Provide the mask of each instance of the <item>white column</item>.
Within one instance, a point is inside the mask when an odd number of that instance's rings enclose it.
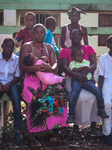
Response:
[[[16,10],[4,10],[4,26],[16,26]]]

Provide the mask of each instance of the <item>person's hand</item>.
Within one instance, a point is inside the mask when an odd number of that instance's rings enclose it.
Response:
[[[3,85],[4,86],[0,81],[0,91],[4,90],[3,89]]]
[[[80,73],[84,75],[87,75],[88,73],[88,71],[84,69],[84,71],[83,69]]]
[[[16,39],[15,44],[15,45],[17,48],[20,47],[20,44]]]
[[[83,69],[87,71],[89,72],[87,73],[91,72],[91,70],[89,66],[83,66]]]
[[[8,83],[7,83],[3,86],[2,91],[7,92],[8,92],[11,85],[9,81]]]
[[[87,76],[83,74],[79,73],[76,74],[78,75],[74,77],[82,84],[86,84],[87,80]]]
[[[41,67],[42,68],[38,69],[38,71],[47,72],[52,72],[52,68],[51,68],[50,64],[46,63],[44,63],[40,65]]]

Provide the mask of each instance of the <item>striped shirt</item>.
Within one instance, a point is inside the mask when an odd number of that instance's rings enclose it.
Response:
[[[74,61],[74,59],[69,65],[69,67],[72,71],[73,69],[74,68],[79,68],[85,66],[90,66],[90,62],[84,59],[83,60],[81,63],[79,62]],[[87,79],[90,80],[92,79],[92,74],[90,73],[87,74]]]

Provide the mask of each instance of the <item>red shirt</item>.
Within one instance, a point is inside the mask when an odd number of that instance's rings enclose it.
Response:
[[[81,48],[81,49],[83,52],[83,59],[85,59],[89,61],[90,61],[89,58],[90,55],[97,52],[95,52],[95,51],[91,46],[87,45],[83,45]],[[67,58],[69,60],[69,64],[72,60],[71,57],[71,52],[72,50],[67,48],[63,48],[60,52],[59,59],[58,60],[62,58]]]
[[[22,44],[21,47],[24,43],[28,42],[33,41],[33,33],[31,32],[27,32],[27,30],[25,26],[24,28],[20,29],[20,30],[17,35],[16,38],[16,39],[19,43],[22,39]]]
[[[83,52],[83,59],[90,61],[89,58],[91,54],[95,53],[96,54],[95,50],[90,46],[88,45],[83,45],[81,48],[81,49]],[[68,59],[69,63],[69,65],[72,60],[71,57],[71,52],[72,50],[67,48],[63,48],[60,52],[60,53],[58,61],[62,58],[64,58]]]

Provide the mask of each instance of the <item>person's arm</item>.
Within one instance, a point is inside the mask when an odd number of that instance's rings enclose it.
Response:
[[[24,65],[23,60],[24,56],[28,55],[27,54],[27,53],[31,53],[31,48],[30,44],[24,44],[21,49],[20,51],[19,60],[19,66],[21,71],[25,72],[29,72],[29,73],[38,71],[38,69],[39,69],[41,65],[37,65],[29,66]]]
[[[59,63],[59,64],[63,70],[68,76],[76,78],[81,84],[85,84],[87,80],[87,78],[82,74],[75,72],[72,71],[69,67],[69,62],[67,58],[60,58]]]
[[[15,46],[18,48],[20,46],[20,42],[23,38],[23,33],[24,29],[20,29],[16,36],[15,42]]]
[[[62,26],[61,35],[61,46],[62,48],[66,48],[66,45],[63,43],[65,43],[66,33],[66,26],[64,26],[63,28]]]
[[[92,53],[94,54],[91,54],[89,58],[90,62],[90,70],[87,71],[90,72],[93,74],[97,67],[97,62],[96,53]]]
[[[98,87],[102,90],[103,85],[104,81],[105,67],[105,63],[102,58],[102,55],[99,59],[98,64],[98,76],[99,74],[98,81]]]
[[[104,81],[104,76],[99,75],[98,82],[98,87],[102,90],[103,85]]]
[[[57,71],[57,60],[55,52],[53,48],[50,44],[46,44],[49,54],[49,56],[50,64],[43,63],[42,65],[42,69],[38,69],[40,70],[38,71],[49,72],[53,73]]]
[[[15,45],[17,48],[20,47],[20,44],[18,40],[15,40]]]
[[[88,45],[88,39],[87,32],[87,28],[83,26],[82,25],[83,37],[84,45]]]
[[[81,71],[85,70],[89,71],[90,69],[91,68],[87,66],[83,66],[79,68],[73,68],[73,71],[76,72],[83,72]]]
[[[0,81],[0,91],[2,91],[3,87],[3,85]]]
[[[8,92],[9,89],[11,85],[12,85],[18,82],[20,78],[21,77],[13,77],[15,78],[11,81],[7,83],[3,86],[2,91],[4,91]]]

